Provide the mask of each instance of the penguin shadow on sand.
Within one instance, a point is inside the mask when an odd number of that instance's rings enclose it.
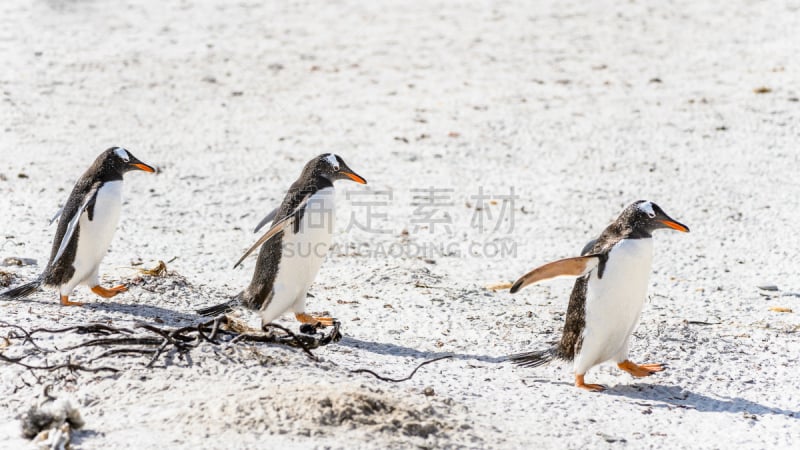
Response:
[[[453,359],[464,360],[475,360],[488,363],[501,363],[507,360],[507,356],[496,356],[464,354],[449,352],[438,352],[424,351],[408,347],[387,343],[368,341],[348,336],[345,335],[338,344],[344,346],[368,351],[375,354],[396,356],[401,357],[411,357],[421,359],[432,359],[449,356]]]
[[[139,317],[143,322],[153,322],[157,318],[164,322],[158,323],[169,326],[185,326],[187,323],[198,322],[198,315],[183,313],[174,310],[155,306],[140,304],[126,304],[100,301],[102,302],[88,302],[79,308],[82,313],[95,314],[109,313]],[[29,305],[37,304],[41,305],[41,309],[50,307],[57,308],[63,311],[63,307],[57,303],[50,299],[27,298],[24,302]],[[84,316],[88,322],[95,322],[101,318],[89,316]]]
[[[177,326],[181,326],[192,323],[202,320],[195,314],[182,313],[175,310],[150,305],[140,304],[127,304],[111,302],[93,302],[85,304],[82,308],[93,311],[135,316],[147,322],[153,322],[156,318],[163,321],[160,325]]]
[[[670,408],[674,407],[691,409],[701,412],[728,412],[759,416],[764,415],[780,415],[800,419],[800,411],[793,411],[769,406],[752,401],[737,397],[725,398],[715,398],[689,391],[684,387],[676,385],[658,385],[643,383],[635,383],[624,385],[618,385],[605,391],[604,394],[624,397],[648,403],[641,405],[653,408]]]

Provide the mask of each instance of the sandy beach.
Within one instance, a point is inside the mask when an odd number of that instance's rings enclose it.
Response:
[[[146,356],[121,356],[104,360],[120,372],[33,371],[0,361],[0,449],[33,447],[21,434],[20,417],[48,393],[73,402],[86,424],[72,434],[72,449],[145,448],[796,448],[800,443],[800,236],[798,232],[800,98],[800,6],[795,2],[532,2],[182,1],[11,0],[0,4],[0,123],[0,270],[11,287],[36,277],[46,266],[56,226],[48,224],[80,176],[103,149],[120,144],[159,172],[126,174],[121,222],[100,270],[103,285],[130,284],[129,291],[106,301],[80,286],[73,295],[84,307],[61,307],[53,290],[40,291],[26,300],[0,301],[0,320],[29,329],[96,323],[132,328],[139,321],[173,328],[202,321],[194,310],[231,298],[251,281],[254,257],[234,271],[233,264],[257,238],[252,229],[280,201],[307,161],[320,153],[337,153],[370,184],[338,182],[335,242],[310,292],[307,311],[338,317],[344,339],[314,350],[318,362],[296,349],[268,344],[201,345],[187,355],[168,354],[148,369]],[[633,361],[668,363],[667,371],[638,380],[609,364],[591,369],[586,378],[609,388],[594,394],[574,388],[571,363],[522,370],[502,360],[508,354],[544,348],[560,334],[573,281],[561,278],[512,294],[486,286],[511,281],[542,263],[578,254],[628,203],[648,198],[691,229],[691,234],[658,231],[647,303],[632,342]],[[37,340],[42,347],[62,349],[86,339],[74,334],[51,334]],[[402,383],[385,382],[357,369],[369,369],[387,377],[404,378],[421,362],[444,356]],[[19,356],[28,343],[0,339],[2,353]],[[169,272],[158,278],[140,274],[165,260]],[[83,347],[72,354],[85,362],[103,350]],[[288,313],[278,323],[297,331],[299,323]],[[243,311],[240,319],[258,327],[258,316]],[[34,260],[20,266],[8,258]],[[14,331],[0,326],[1,339]]]

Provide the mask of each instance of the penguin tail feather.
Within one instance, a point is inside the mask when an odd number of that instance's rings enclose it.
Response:
[[[239,303],[235,299],[209,307],[196,310],[197,313],[203,316],[215,316],[233,311],[235,306]]]
[[[536,351],[521,353],[507,356],[507,360],[520,367],[533,368],[539,367],[551,363],[557,356],[557,349],[553,347],[548,349]]]
[[[37,280],[24,284],[13,289],[8,290],[4,292],[0,293],[0,298],[23,298],[28,296],[39,289],[43,283],[43,278],[36,279]]]

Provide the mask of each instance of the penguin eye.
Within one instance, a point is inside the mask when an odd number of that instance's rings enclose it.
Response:
[[[651,219],[656,217],[656,214],[653,212],[648,212],[647,214],[650,219],[651,217]]]
[[[333,168],[333,170],[338,172],[340,169],[341,168],[337,165],[334,165]]]

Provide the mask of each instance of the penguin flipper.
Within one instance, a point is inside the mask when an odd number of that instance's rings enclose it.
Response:
[[[298,215],[298,213],[304,209],[311,195],[307,195],[293,211],[273,225],[256,243],[252,245],[236,263],[234,269],[238,267],[242,261],[248,257],[254,250],[284,230],[294,225]]]
[[[58,210],[50,220],[48,225],[52,225],[61,215],[63,212],[64,207],[62,207],[58,209]]]
[[[279,208],[275,208],[267,214],[258,224],[254,229],[254,233],[256,233],[260,231],[263,227],[265,225],[268,223],[273,221],[277,214]]]
[[[63,254],[69,243],[76,229],[81,216],[85,210],[94,204],[100,184],[101,183],[95,183],[87,194],[83,204],[78,209],[70,220],[60,243],[57,253],[49,265],[50,267],[54,267]]]
[[[589,255],[563,259],[543,265],[533,270],[519,278],[511,287],[510,292],[515,293],[527,285],[548,279],[565,276],[579,277],[588,273],[599,265],[601,261],[600,255]]]
[[[0,293],[0,298],[20,298],[28,296],[39,289],[43,283],[43,278],[41,277],[34,281],[24,284],[13,289],[8,290],[4,292]]]

